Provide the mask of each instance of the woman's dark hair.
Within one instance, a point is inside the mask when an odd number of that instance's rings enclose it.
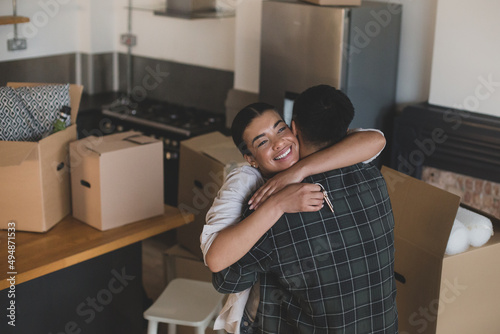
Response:
[[[245,130],[252,121],[257,117],[261,115],[265,112],[271,110],[277,112],[276,108],[272,105],[265,103],[259,102],[257,103],[253,103],[247,106],[240,110],[234,119],[232,123],[231,130],[232,136],[234,143],[238,148],[243,155],[251,155],[246,144],[243,139],[243,134]]]
[[[340,141],[346,136],[348,128],[354,116],[354,108],[349,98],[341,91],[329,85],[317,85],[306,90],[298,96],[294,103],[293,112],[293,118],[297,127],[300,129],[303,141],[322,148],[332,145]]]

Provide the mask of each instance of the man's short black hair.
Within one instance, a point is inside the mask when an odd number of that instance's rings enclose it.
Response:
[[[341,91],[329,85],[319,85],[310,88],[301,93],[294,102],[293,113],[293,118],[297,126],[301,132],[303,141],[321,148],[332,145],[342,140],[346,135],[350,124],[354,116],[354,108],[349,98]]]

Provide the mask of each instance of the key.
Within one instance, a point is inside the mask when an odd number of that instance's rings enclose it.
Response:
[[[319,183],[314,183],[320,186],[322,190],[324,199],[328,206],[332,212],[333,214],[334,212],[333,206],[328,196],[327,192],[323,186]]]

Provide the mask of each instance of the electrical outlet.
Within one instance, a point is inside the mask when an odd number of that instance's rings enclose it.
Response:
[[[8,50],[10,51],[23,50],[27,48],[27,43],[26,39],[22,38],[13,38],[15,39],[10,39],[7,41],[8,45]]]
[[[136,35],[130,34],[126,33],[128,34],[122,34],[120,37],[121,44],[128,46],[135,46],[137,43],[137,39]]]

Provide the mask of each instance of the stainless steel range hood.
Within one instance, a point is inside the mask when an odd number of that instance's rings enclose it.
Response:
[[[188,19],[211,18],[218,18],[234,16],[235,12],[234,10],[223,9],[216,6],[216,0],[166,0],[166,10],[158,10],[154,12],[155,15],[159,15],[182,18]]]

